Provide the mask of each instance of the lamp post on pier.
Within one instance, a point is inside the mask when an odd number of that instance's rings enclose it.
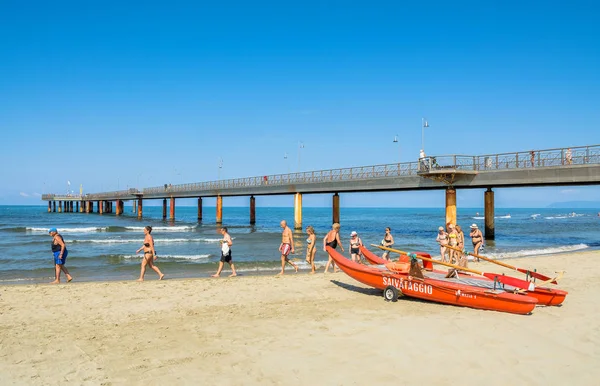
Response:
[[[304,143],[300,141],[298,147],[298,165],[297,172],[300,172],[300,167],[301,153],[301,149],[305,148],[304,147]]]
[[[398,135],[395,135],[394,138],[393,143],[397,143],[398,144],[398,148],[399,154],[398,163],[401,163],[401,150],[400,143],[398,137]]]
[[[429,126],[428,122],[426,118],[422,118],[422,136],[421,151],[425,152],[424,151],[424,129]]]
[[[218,163],[218,180],[220,180],[221,168],[222,170],[223,164],[223,159],[220,157],[219,156]]]

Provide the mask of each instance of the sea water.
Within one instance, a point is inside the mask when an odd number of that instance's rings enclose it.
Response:
[[[156,263],[168,277],[206,277],[216,271],[220,256],[219,240],[223,237],[217,232],[220,226],[215,223],[215,208],[203,207],[204,222],[197,223],[197,207],[177,207],[176,221],[162,220],[162,207],[144,206],[144,219],[138,219],[130,206],[126,207],[124,215],[85,213],[47,213],[47,206],[0,206],[0,283],[38,283],[52,280],[54,274],[48,229],[55,226],[63,236],[69,251],[66,265],[77,281],[114,280],[132,280],[138,277],[142,254],[136,254],[144,239],[143,226],[152,225],[158,259]],[[496,208],[496,239],[485,243],[484,255],[496,258],[511,258],[581,250],[600,247],[600,217],[595,209],[506,209]],[[422,251],[439,256],[439,248],[435,241],[438,226],[444,226],[445,212],[443,208],[340,208],[341,238],[347,256],[350,231],[357,231],[364,244],[379,244],[383,238],[385,227],[391,227],[397,248],[410,251]],[[276,273],[280,270],[280,256],[278,250],[281,240],[280,220],[286,220],[293,229],[294,213],[293,208],[256,207],[256,224],[249,225],[249,208],[225,207],[223,211],[223,226],[227,226],[233,239],[232,256],[239,274]],[[304,260],[306,249],[306,226],[313,225],[317,234],[317,266],[323,266],[328,256],[322,249],[322,239],[330,227],[332,220],[332,208],[303,208],[303,229],[294,231],[296,253],[289,256],[304,272],[310,268]],[[467,249],[471,250],[469,227],[473,222],[483,229],[483,209],[459,208],[457,221],[465,233]],[[155,273],[149,270],[146,279],[154,279]]]

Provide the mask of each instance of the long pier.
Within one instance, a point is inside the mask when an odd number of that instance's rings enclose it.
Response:
[[[198,198],[198,221],[202,221],[202,198],[207,197],[216,197],[216,223],[222,223],[223,197],[240,196],[249,196],[250,224],[255,222],[255,195],[294,195],[294,227],[299,230],[302,226],[302,194],[332,193],[332,222],[340,222],[339,209],[339,193],[417,190],[444,190],[446,198],[446,223],[456,223],[456,189],[484,188],[485,239],[494,239],[494,187],[519,187],[585,185],[600,184],[600,145],[587,146],[471,156],[467,155],[453,155],[431,156],[410,162],[250,177],[224,180],[163,186],[79,195],[42,194],[42,200],[48,201],[48,212],[78,212],[93,213],[96,202],[96,213],[114,213],[119,216],[123,213],[124,201],[133,201],[139,218],[143,217],[143,201],[149,199],[163,199],[163,219],[167,219],[167,198],[169,202],[169,219],[175,219],[176,198]]]

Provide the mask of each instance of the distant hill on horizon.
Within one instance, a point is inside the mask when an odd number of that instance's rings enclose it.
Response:
[[[600,208],[600,201],[567,201],[565,202],[556,202],[551,204],[546,207],[550,208]]]

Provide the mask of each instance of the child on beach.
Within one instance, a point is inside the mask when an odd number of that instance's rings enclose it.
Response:
[[[160,280],[162,280],[165,276],[155,264],[154,266],[154,262],[158,257],[155,250],[154,240],[151,234],[152,230],[152,226],[144,226],[144,232],[145,236],[143,245],[136,251],[136,254],[143,250],[144,254],[141,264],[140,278],[136,281],[144,281],[145,274],[147,265],[158,274]]]

